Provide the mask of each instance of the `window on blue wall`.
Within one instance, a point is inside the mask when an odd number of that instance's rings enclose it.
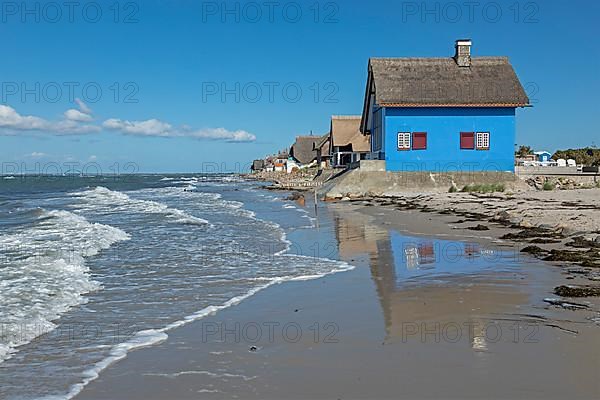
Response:
[[[477,132],[476,135],[476,149],[479,150],[489,150],[490,146],[490,133],[488,132]]]
[[[412,149],[415,150],[425,150],[427,147],[427,133],[425,132],[413,132],[412,137]]]
[[[411,133],[409,132],[399,132],[397,138],[397,146],[398,150],[410,150],[411,148]]]
[[[461,132],[460,135],[460,149],[467,150],[471,150],[475,149],[475,133],[473,132]]]

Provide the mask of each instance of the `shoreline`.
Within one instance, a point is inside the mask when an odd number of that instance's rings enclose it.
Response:
[[[512,265],[499,270],[471,271],[428,284],[422,281],[415,286],[403,286],[393,274],[408,270],[394,259],[393,232],[411,232],[410,237],[477,243],[488,249],[512,248],[510,243],[497,241],[491,233],[455,230],[447,224],[448,215],[427,219],[428,214],[417,211],[399,212],[388,207],[342,204],[320,204],[319,229],[294,230],[287,238],[304,250],[319,240],[319,248],[337,243],[336,257],[355,266],[354,270],[314,280],[273,285],[233,307],[173,331],[164,343],[132,353],[124,360],[110,367],[94,382],[84,389],[77,399],[152,398],[196,398],[201,395],[210,398],[396,398],[457,397],[459,383],[464,398],[557,397],[568,395],[574,398],[596,397],[600,391],[593,372],[597,370],[598,350],[597,326],[587,318],[595,313],[589,310],[568,311],[544,303],[549,283],[565,280],[560,271],[525,255],[521,261],[527,268],[515,269]],[[504,327],[504,336],[497,342],[486,341],[486,332],[471,332],[458,342],[419,340],[418,334],[406,338],[406,325],[417,329],[422,324],[495,325]],[[245,338],[218,337],[215,333],[206,341],[207,329],[263,326],[276,323],[280,328],[290,323],[298,325],[304,333],[298,341],[285,340],[278,329],[275,341],[252,343]],[[538,328],[537,342],[513,341],[508,333],[513,326],[523,329],[533,326]],[[477,372],[483,367],[503,376],[498,382]],[[323,336],[334,332],[337,326],[337,342],[325,342]],[[580,379],[579,386],[562,385],[565,380]],[[534,376],[515,375],[538,368]],[[514,388],[505,388],[504,379],[514,382]],[[320,337],[314,341],[315,323]],[[471,383],[468,389],[460,384],[466,380]],[[548,383],[548,375],[557,376]]]

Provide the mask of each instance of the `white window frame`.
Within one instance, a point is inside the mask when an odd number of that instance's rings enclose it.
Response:
[[[478,132],[476,133],[475,144],[475,148],[478,150],[489,150],[490,148],[490,133],[488,132]]]
[[[397,137],[397,149],[402,151],[411,149],[412,134],[409,132],[398,132]]]

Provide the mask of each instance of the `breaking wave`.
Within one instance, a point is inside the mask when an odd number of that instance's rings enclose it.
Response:
[[[131,239],[127,233],[115,227],[89,222],[84,218],[67,211],[52,211],[40,210],[38,219],[29,227],[15,233],[0,235],[0,247],[5,250],[0,271],[0,332],[0,362],[10,357],[17,347],[24,345],[39,336],[53,330],[56,326],[53,322],[72,307],[85,302],[82,295],[98,289],[100,285],[91,279],[89,269],[85,263],[86,258],[93,256],[117,242]]]

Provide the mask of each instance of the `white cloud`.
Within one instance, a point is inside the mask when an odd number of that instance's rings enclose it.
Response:
[[[33,116],[24,116],[20,114],[13,108],[9,106],[0,105],[0,128],[4,128],[9,130],[32,131],[45,131],[57,134],[79,134],[97,132],[101,129],[94,125],[82,125],[76,120],[67,119],[57,122],[49,121],[39,117]]]
[[[88,161],[95,161],[97,160],[97,156],[95,155],[91,155],[88,159]]]
[[[47,122],[43,119],[37,117],[31,116],[23,116],[16,112],[16,110],[8,106],[0,105],[0,127],[10,128],[14,129],[23,130],[32,130],[43,129],[47,126]]]
[[[13,134],[17,131],[39,131],[58,135],[95,133],[105,129],[116,131],[129,135],[160,137],[187,137],[205,140],[219,140],[229,142],[251,142],[256,140],[256,136],[244,130],[231,131],[224,128],[193,129],[187,125],[177,128],[168,123],[155,119],[140,121],[131,121],[112,118],[105,120],[101,125],[89,123],[93,121],[91,111],[81,100],[76,99],[81,111],[76,109],[70,109],[64,112],[64,118],[58,121],[51,121],[35,116],[26,116],[19,114],[13,107],[0,105],[0,134]]]
[[[81,99],[77,98],[76,97],[75,101],[80,110],[74,109],[70,109],[65,112],[64,116],[67,120],[79,122],[89,122],[93,120],[92,111]]]
[[[81,124],[76,121],[66,120],[56,122],[52,122],[49,130],[57,134],[83,134],[99,132],[102,131],[100,127],[93,125],[85,125]]]
[[[192,132],[188,136],[202,139],[223,140],[235,142],[248,142],[256,140],[256,136],[243,130],[229,131],[224,128],[215,128],[213,129],[205,129]]]
[[[116,119],[109,119],[104,122],[103,126],[108,129],[121,131],[126,134],[148,136],[172,136],[172,127],[170,124],[162,122],[156,119],[154,119],[143,121],[131,121]]]
[[[156,119],[152,119],[144,121],[131,121],[116,119],[110,119],[103,122],[103,127],[112,130],[120,131],[126,134],[144,136],[167,137],[190,137],[199,139],[216,140],[222,140],[230,142],[248,142],[256,140],[256,136],[243,130],[231,131],[224,128],[212,128],[197,130],[193,130],[185,125],[183,129],[174,129],[172,125]]]
[[[66,111],[65,111],[64,115],[67,120],[69,120],[79,122],[89,122],[93,120],[93,118],[91,115],[87,114],[75,109],[70,109]]]
[[[29,153],[29,157],[35,158],[39,158],[47,156],[46,155],[46,154],[42,152],[34,152],[30,154]]]
[[[92,111],[81,99],[77,98],[76,97],[75,101],[79,108],[81,112],[85,114],[92,115],[93,113]]]

